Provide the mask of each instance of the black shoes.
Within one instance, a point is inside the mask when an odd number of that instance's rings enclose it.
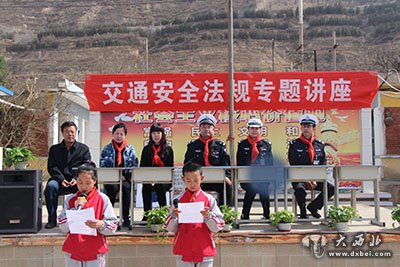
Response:
[[[318,210],[311,207],[310,206],[309,204],[307,207],[308,211],[309,210],[313,217],[318,219],[322,217],[321,216],[318,212]]]
[[[301,206],[300,209],[300,218],[303,219],[307,218],[307,213],[305,205],[303,206]]]
[[[241,214],[241,220],[249,220],[249,215],[247,215]]]
[[[48,222],[45,226],[46,229],[51,229],[56,227],[57,225],[57,223],[55,222],[49,221],[51,222]]]
[[[131,224],[129,219],[125,219],[123,222],[123,226],[125,227],[129,227]]]

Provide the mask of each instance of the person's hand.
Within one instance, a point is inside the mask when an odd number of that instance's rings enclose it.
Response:
[[[64,179],[61,183],[62,186],[66,188],[70,186],[70,183],[66,180]]]
[[[87,201],[85,197],[78,197],[74,204],[76,208],[80,205],[82,207],[83,209],[83,207]]]
[[[86,225],[91,228],[98,229],[102,228],[104,226],[104,222],[101,220],[88,220],[85,222],[85,226]]]
[[[199,212],[203,215],[204,219],[205,219],[209,218],[210,214],[209,208],[207,207],[205,207],[203,211]]]
[[[175,218],[178,218],[180,211],[179,212],[178,208],[174,208],[172,212],[172,216]]]
[[[77,181],[73,178],[69,183],[69,184],[71,187],[75,185],[76,185]]]
[[[227,177],[225,177],[225,180],[226,184],[231,185],[232,185],[232,181]]]

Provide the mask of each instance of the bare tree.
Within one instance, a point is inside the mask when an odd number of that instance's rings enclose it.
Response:
[[[375,53],[374,58],[374,63],[379,69],[378,68],[379,71],[386,72],[391,69],[395,69],[400,72],[400,48],[395,46],[394,47],[378,48]]]
[[[0,134],[0,146],[5,147],[28,147],[38,154],[43,154],[43,151],[47,151],[48,123],[53,115],[54,107],[54,102],[49,94],[40,90],[36,85],[36,79],[28,79],[20,80],[9,78],[8,82],[11,86],[14,96],[12,97],[3,98],[4,101],[0,103],[0,123],[2,127]]]

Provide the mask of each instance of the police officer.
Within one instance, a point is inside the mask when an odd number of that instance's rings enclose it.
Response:
[[[300,119],[301,130],[302,134],[299,138],[291,141],[289,145],[288,157],[290,165],[326,165],[325,149],[325,145],[322,141],[315,139],[315,128],[319,120],[315,116],[308,114],[303,114]],[[317,198],[310,203],[307,208],[315,218],[320,218],[321,216],[318,212],[323,206],[323,182],[318,182],[310,181],[308,182],[292,183],[292,185],[295,190],[295,194],[300,210],[300,218],[307,218],[306,211],[306,189],[315,189],[321,191]],[[328,199],[334,195],[334,186],[330,183],[328,183]]]
[[[225,144],[221,140],[214,138],[214,131],[217,121],[213,115],[209,114],[203,114],[198,118],[197,123],[199,127],[200,135],[198,139],[190,142],[187,146],[187,150],[185,154],[184,165],[188,162],[193,162],[201,165],[202,166],[230,166],[230,158],[227,152]],[[202,189],[206,191],[216,191],[219,195],[219,205],[223,205],[223,184],[212,184],[202,183]],[[225,179],[226,183],[226,194],[227,204],[231,206],[232,196],[232,183],[230,179],[230,171],[226,171],[226,175]]]
[[[240,166],[261,165],[262,166],[273,165],[273,157],[271,147],[271,143],[261,137],[261,131],[262,123],[260,119],[254,118],[250,118],[247,124],[248,128],[248,134],[247,138],[239,142],[237,153],[237,165]],[[265,219],[269,219],[269,213],[270,204],[268,183],[241,183],[241,187],[246,191],[245,193],[241,218],[248,220],[252,204],[257,193],[260,195],[260,199],[263,209],[263,215]]]

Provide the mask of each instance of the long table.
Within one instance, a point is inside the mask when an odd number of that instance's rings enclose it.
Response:
[[[341,181],[373,181],[374,201],[375,214],[374,218],[362,218],[362,220],[371,220],[371,223],[377,225],[382,226],[386,225],[380,221],[380,210],[379,187],[379,183],[382,177],[382,167],[373,165],[345,165],[341,166],[335,166],[335,174],[334,176],[337,186]],[[334,203],[336,207],[339,206],[339,187],[335,186],[335,199]],[[356,192],[352,190],[351,200],[355,205],[355,196]]]
[[[309,220],[318,221],[327,219],[328,203],[327,184],[333,173],[333,177],[338,185],[340,181],[354,180],[367,181],[373,181],[374,185],[374,194],[375,216],[370,223],[384,225],[380,222],[379,199],[379,183],[382,173],[380,166],[368,166],[364,165],[352,166],[302,165],[300,166],[236,166],[204,167],[202,168],[205,178],[203,182],[208,183],[224,183],[224,192],[226,191],[225,170],[232,170],[232,180],[234,184],[233,196],[235,209],[238,210],[238,187],[239,183],[274,183],[274,210],[278,211],[278,193],[279,181],[283,179],[284,204],[284,208],[288,210],[288,199],[287,184],[294,182],[316,181],[323,183],[324,201],[324,215],[322,219],[302,219],[299,221]],[[136,168],[97,168],[98,173],[99,183],[115,183],[120,185],[119,196],[120,200],[119,219],[122,224],[122,183],[124,178],[122,174],[124,170],[132,172],[131,187],[131,223],[134,224],[134,185],[138,183],[152,184],[155,183],[173,183],[174,171],[175,167],[138,167]],[[335,194],[334,205],[339,206],[338,190],[338,186],[335,186]],[[224,194],[224,203],[226,203],[226,195]]]

